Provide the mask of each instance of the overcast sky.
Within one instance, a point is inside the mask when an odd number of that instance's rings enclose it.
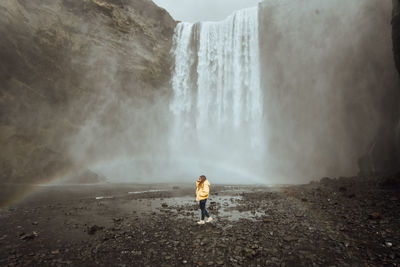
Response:
[[[260,0],[153,0],[156,4],[162,7],[168,11],[172,17],[176,20],[191,22],[206,21],[213,21],[222,20],[235,11],[244,8],[256,6]]]

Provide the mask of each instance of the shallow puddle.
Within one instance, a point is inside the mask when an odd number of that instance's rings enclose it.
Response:
[[[186,196],[181,197],[163,198],[156,198],[136,199],[124,201],[118,204],[128,213],[138,213],[143,215],[154,212],[171,214],[171,216],[176,216],[187,219],[198,220],[200,216],[200,211],[198,202],[196,201],[194,197]],[[216,220],[221,219],[232,221],[236,221],[241,219],[256,220],[263,216],[263,213],[256,211],[240,210],[239,207],[242,197],[238,195],[232,196],[224,195],[226,196],[214,196],[207,200],[207,209],[212,217]]]

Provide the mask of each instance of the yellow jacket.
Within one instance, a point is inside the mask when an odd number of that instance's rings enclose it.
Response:
[[[210,184],[208,180],[205,180],[202,185],[202,186],[199,187],[199,181],[196,181],[196,201],[198,201],[203,200],[208,198],[210,189]]]

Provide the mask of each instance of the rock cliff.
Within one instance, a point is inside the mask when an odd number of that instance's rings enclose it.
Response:
[[[139,103],[143,106],[147,103],[154,104],[154,95],[164,95],[168,93],[171,61],[169,54],[174,29],[176,23],[167,12],[148,0],[10,0],[0,2],[0,100],[0,181],[26,182],[47,179],[81,163],[80,161],[87,156],[94,156],[115,147],[116,140],[127,138],[127,129],[121,120],[124,119],[129,124],[139,124],[137,117],[124,114],[123,108]],[[125,149],[138,149],[138,142],[132,140]],[[99,130],[99,125],[105,125],[104,129]],[[136,127],[148,127],[142,123]]]

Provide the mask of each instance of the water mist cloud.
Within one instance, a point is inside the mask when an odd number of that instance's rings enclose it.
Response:
[[[394,66],[391,43],[390,25],[391,3],[387,1],[345,1],[341,0],[323,1],[312,0],[292,1],[280,1],[266,0],[261,5],[261,18],[262,84],[265,95],[265,103],[268,128],[271,129],[270,152],[274,161],[274,172],[283,179],[306,180],[324,176],[357,175],[359,168],[359,159],[368,153],[372,145],[379,140],[390,142],[391,134],[384,131],[391,131],[393,120],[398,114],[399,79]],[[389,152],[382,152],[381,157]]]

